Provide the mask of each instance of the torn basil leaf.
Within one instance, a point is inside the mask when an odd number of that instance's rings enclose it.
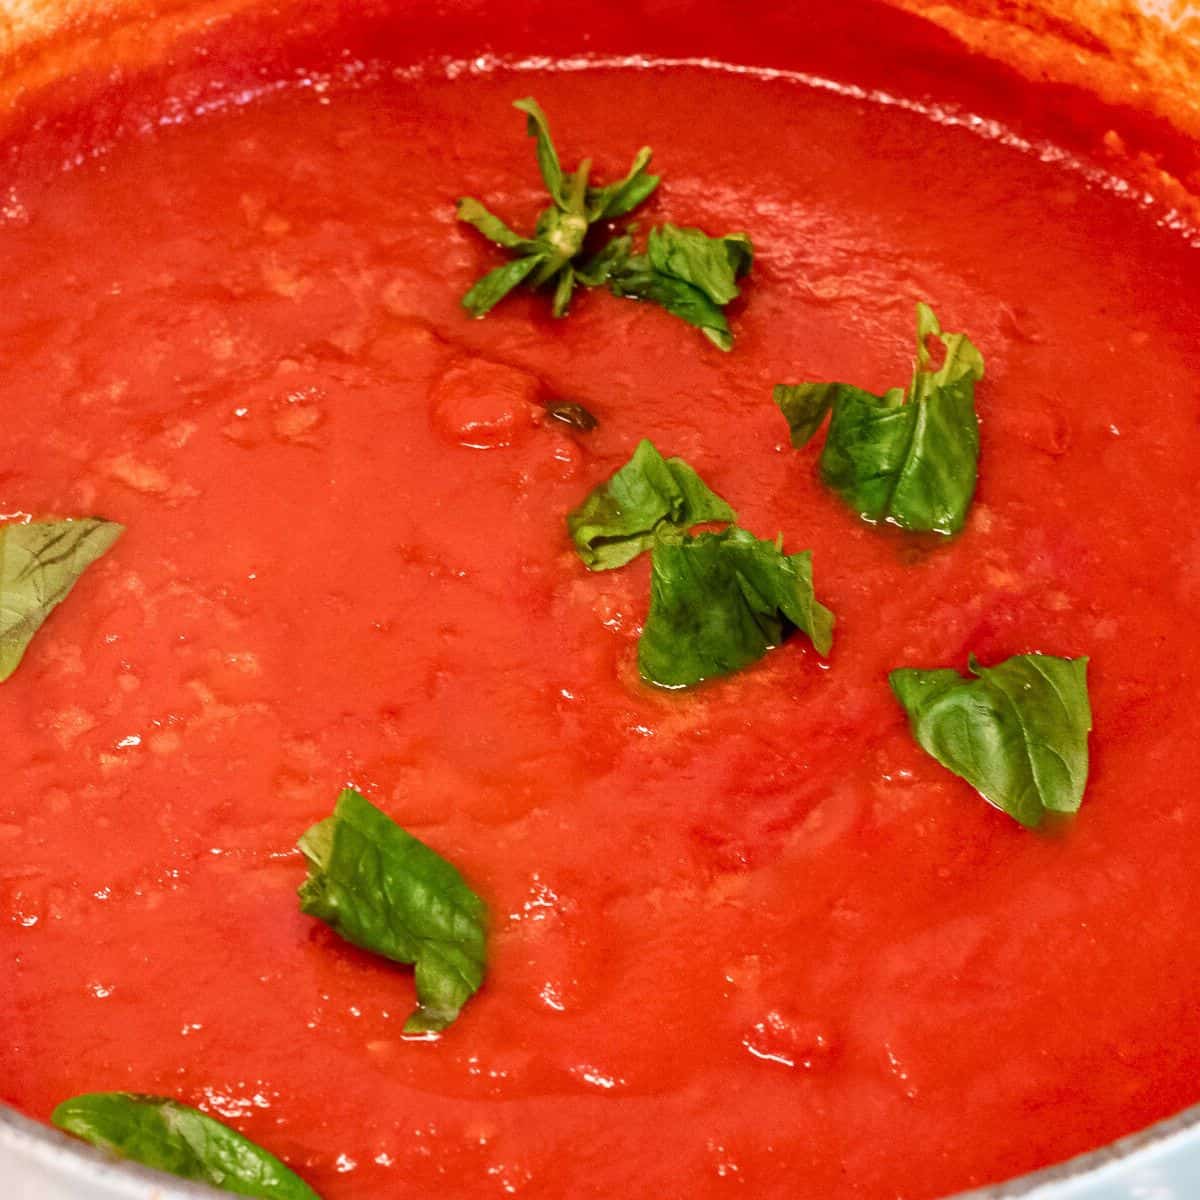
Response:
[[[1087,657],[1071,659],[1033,653],[1017,655],[991,668],[982,667],[972,655],[968,665],[975,678],[963,677],[955,669],[896,669],[889,674],[890,687],[909,715],[912,732],[919,745],[947,768],[967,781],[987,800],[1027,827],[1038,826],[1047,812],[1072,813],[1079,810],[1088,775],[1088,734],[1092,726],[1087,684]]]
[[[340,793],[332,816],[309,828],[298,844],[308,863],[309,875],[299,891],[301,911],[325,922],[345,940],[399,963],[414,964],[418,1008],[405,1022],[405,1034],[436,1034],[450,1024],[484,980],[486,953],[486,907],[451,864],[411,835],[352,788]]]
[[[984,374],[983,358],[965,334],[945,334],[929,306],[917,305],[917,357],[908,389],[894,388],[880,396],[846,384],[826,383],[776,386],[773,397],[788,422],[794,447],[803,446],[811,439],[829,412],[833,413],[819,463],[823,480],[866,520],[887,521],[910,530],[952,534],[961,530],[975,489],[979,448],[979,427],[974,405],[975,384]],[[933,336],[946,347],[943,364],[935,370],[926,339]]]
[[[679,458],[664,459],[652,442],[643,439],[628,462],[587,496],[580,506],[567,515],[567,528],[581,559],[592,571],[609,570],[626,564],[653,544],[656,533],[667,527],[683,532],[698,524],[735,522],[737,516],[727,503],[711,491],[688,464]]]
[[[59,1128],[113,1154],[189,1180],[198,1181],[233,1194],[277,1200],[320,1200],[317,1193],[278,1159],[226,1125],[189,1106],[171,1099],[130,1093],[113,1092],[79,1095],[60,1104],[50,1118]]]
[[[609,288],[617,296],[650,301],[702,331],[718,348],[729,352],[734,340],[723,307],[740,294],[736,281],[750,269],[754,258],[750,238],[742,232],[713,238],[696,229],[666,225],[650,230],[645,255],[626,254],[606,263]]]
[[[53,609],[65,599],[82,573],[117,541],[125,529],[119,524],[91,518],[0,526],[0,683],[15,672],[31,640]]]
[[[813,590],[810,552],[784,555],[778,542],[762,541],[735,525],[736,512],[709,489],[692,468],[678,458],[664,459],[651,442],[643,439],[629,461],[567,516],[568,530],[582,560],[594,572],[623,566],[648,548],[652,550],[650,610],[639,642],[638,659],[642,678],[661,687],[682,688],[738,670],[760,658],[796,628],[806,633],[821,654],[827,654],[832,644],[833,614],[816,600]],[[691,527],[712,522],[730,526],[719,533],[688,534]]]
[[[557,318],[566,314],[577,282],[595,286],[588,277],[580,279],[577,270],[590,227],[627,214],[648,198],[658,185],[660,177],[646,173],[652,151],[644,147],[638,152],[626,177],[602,188],[589,184],[591,163],[587,158],[570,174],[564,172],[553,142],[545,114],[532,97],[517,101],[513,106],[527,115],[527,131],[535,141],[537,163],[553,204],[539,214],[533,235],[528,238],[515,232],[472,197],[460,199],[456,216],[512,255],[514,260],[483,277],[464,295],[462,303],[474,316],[482,316],[522,282],[536,290],[548,285],[552,290],[552,311]]]
[[[647,254],[651,267],[657,272],[686,282],[702,291],[715,305],[724,306],[740,295],[736,281],[750,270],[753,262],[753,246],[747,234],[738,233],[712,238],[696,228],[682,228],[667,224],[652,229],[648,235]]]
[[[698,329],[720,350],[729,351],[733,348],[733,335],[722,309],[713,303],[703,292],[684,281],[654,271],[645,256],[635,256],[609,277],[609,287],[615,296],[651,302]]]
[[[638,646],[639,670],[644,680],[665,688],[683,688],[739,670],[763,657],[769,650],[780,645],[794,628],[806,633],[819,653],[826,656],[832,645],[834,615],[815,599],[810,551],[785,556],[777,542],[760,540],[735,526],[720,533],[659,536],[653,546],[650,609]]]

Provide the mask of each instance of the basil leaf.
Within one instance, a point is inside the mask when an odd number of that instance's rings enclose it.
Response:
[[[703,332],[720,350],[732,350],[733,337],[722,307],[740,294],[735,281],[749,270],[754,257],[750,237],[741,233],[712,238],[697,229],[667,225],[651,229],[645,255],[627,255],[609,265],[609,287],[616,296],[652,301]]]
[[[857,390],[838,383],[810,383],[797,385],[775,385],[773,397],[789,426],[792,446],[800,449],[808,443],[823,423],[842,390]]]
[[[325,922],[348,942],[398,962],[414,964],[418,1007],[403,1027],[406,1034],[439,1033],[457,1017],[463,1005],[481,986],[485,973],[486,907],[451,864],[412,836],[352,788],[340,793],[332,816],[311,827],[298,842],[310,872],[299,893],[302,911]]]
[[[788,422],[794,447],[806,444],[831,410],[833,414],[819,464],[824,481],[866,520],[890,522],[912,530],[951,534],[961,530],[975,489],[979,448],[978,421],[974,405],[974,387],[985,371],[981,355],[964,334],[945,334],[929,306],[918,304],[918,350],[913,376],[907,390],[895,388],[880,396],[846,384],[778,385],[773,396]],[[933,372],[926,341],[936,336],[947,349],[942,367]]]
[[[114,544],[124,531],[122,525],[91,518],[0,526],[0,682],[9,678],[19,665],[32,638],[55,607],[65,599],[82,573]]]
[[[626,177],[617,183],[601,188],[589,188],[587,195],[587,210],[590,223],[614,219],[626,215],[646,200],[659,186],[660,176],[647,174],[646,169],[653,154],[648,146],[639,150]]]
[[[475,317],[482,317],[505,296],[522,282],[543,260],[539,253],[515,260],[493,270],[479,280],[463,297],[462,303]]]
[[[749,237],[743,233],[712,238],[695,228],[681,228],[668,224],[651,230],[648,236],[647,256],[654,271],[688,282],[703,291],[715,305],[724,306],[740,295],[735,280],[750,270],[753,259],[753,249]]]
[[[1088,734],[1092,725],[1086,678],[1088,658],[1069,659],[1034,653],[1015,656],[996,666],[984,669],[971,655],[968,668],[976,678],[965,678],[952,669],[897,669],[888,674],[892,691],[909,714],[913,735],[922,748],[953,772],[966,780],[987,800],[1027,827],[1038,826],[1046,812],[1072,813],[1079,810],[1088,774]]]
[[[567,264],[559,273],[552,303],[552,315],[557,318],[566,316],[576,280],[574,270]]]
[[[512,106],[527,115],[526,128],[528,136],[533,137],[536,143],[536,158],[545,185],[551,197],[560,208],[565,207],[565,194],[562,168],[551,136],[547,118],[534,98],[529,97],[515,101]]]
[[[481,203],[469,196],[459,199],[456,215],[457,219],[469,224],[496,244],[508,249],[518,250],[524,254],[536,253],[539,248],[537,242],[522,237],[514,232],[499,218],[490,213]]]
[[[279,1160],[237,1132],[196,1109],[167,1098],[116,1092],[79,1095],[60,1104],[50,1118],[57,1127],[113,1154],[186,1179],[199,1181],[231,1193],[274,1200],[320,1200],[318,1194]]]
[[[664,459],[650,440],[641,441],[628,463],[590,493],[580,506],[567,515],[569,533],[583,562],[593,571],[609,570],[626,564],[652,545],[656,535],[665,525],[682,532],[697,524],[736,521],[736,515],[730,506],[708,488],[690,466],[680,458]]]
[[[517,258],[515,262],[491,272],[472,287],[463,298],[463,304],[474,316],[482,316],[521,282],[536,290],[546,285],[553,289],[552,312],[557,318],[566,314],[576,283],[597,286],[607,278],[607,268],[599,277],[581,261],[590,226],[628,213],[646,199],[658,185],[658,177],[645,173],[651,157],[649,148],[640,149],[625,179],[604,187],[589,186],[590,160],[584,159],[572,174],[565,173],[552,139],[547,118],[533,98],[516,101],[514,107],[526,114],[527,132],[535,139],[537,163],[552,203],[539,214],[532,237],[519,235],[472,197],[460,198],[456,216]]]
[[[721,350],[729,352],[733,345],[733,336],[723,312],[704,292],[685,281],[654,270],[646,255],[630,257],[622,269],[613,272],[609,280],[610,289],[616,296],[653,302],[703,332],[708,339]]]
[[[814,598],[810,551],[785,556],[776,541],[762,541],[735,526],[720,533],[658,537],[653,547],[650,609],[638,646],[639,673],[649,682],[668,688],[688,687],[709,678],[731,673],[760,659],[796,628],[806,633],[822,656],[831,649],[834,615]]]
[[[923,399],[942,389],[956,387],[968,387],[973,392],[974,383],[984,377],[984,361],[978,350],[965,334],[945,334],[932,308],[920,301],[917,305],[917,357],[910,393],[915,399]],[[932,356],[927,344],[928,337],[935,337],[942,342],[945,352],[942,366],[936,371],[931,370]]]

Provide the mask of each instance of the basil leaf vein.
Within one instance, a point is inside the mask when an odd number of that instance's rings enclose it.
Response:
[[[65,599],[82,573],[115,543],[124,531],[123,525],[92,518],[4,525],[0,529],[0,683],[10,677],[20,663],[32,639],[53,609]]]
[[[785,556],[776,541],[759,540],[744,529],[734,527],[718,533],[658,537],[653,545],[650,610],[638,646],[639,673],[649,682],[666,688],[683,688],[742,669],[782,643],[794,628],[806,633],[820,654],[828,654],[832,644],[834,615],[814,598],[810,551]]]
[[[908,389],[894,388],[880,396],[842,382],[776,386],[773,396],[790,427],[792,444],[801,448],[815,435],[828,413],[833,413],[819,463],[823,480],[866,520],[891,522],[907,529],[951,534],[961,530],[975,490],[979,449],[979,426],[974,404],[975,384],[984,376],[983,358],[964,333],[945,334],[932,310],[924,303],[917,305],[917,355]],[[946,349],[942,366],[933,371],[927,338],[936,337]]]
[[[405,1024],[405,1034],[438,1033],[455,1020],[464,1004],[483,984],[486,959],[486,907],[453,865],[407,832],[353,789],[342,790],[332,816],[309,828],[298,844],[308,863],[309,875],[299,891],[301,911],[325,922],[346,941],[397,962],[414,965],[418,1007]]]
[[[977,678],[965,678],[952,669],[896,669],[889,674],[890,688],[909,715],[912,732],[919,745],[944,766],[970,783],[984,798],[1025,826],[1036,827],[1047,812],[1074,813],[1081,805],[1088,774],[1088,734],[1092,726],[1087,684],[1087,657],[1072,659],[1035,653],[1018,655],[987,669],[970,656],[969,671]]]
[[[316,1192],[274,1156],[234,1130],[194,1108],[171,1099],[130,1093],[88,1093],[64,1101],[54,1110],[51,1119],[56,1126],[106,1151],[182,1178],[202,1182],[231,1193],[270,1200],[320,1200]]]
[[[567,515],[567,528],[582,561],[593,571],[609,570],[627,563],[652,546],[656,533],[666,525],[683,532],[697,524],[735,522],[736,514],[728,504],[708,488],[693,469],[680,458],[665,459],[651,441],[641,441],[628,462],[587,496],[581,505]]]

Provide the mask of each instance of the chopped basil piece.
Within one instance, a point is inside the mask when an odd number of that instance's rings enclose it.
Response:
[[[272,1200],[320,1200],[316,1192],[272,1155],[226,1125],[179,1101],[152,1096],[118,1092],[79,1095],[60,1104],[50,1117],[56,1126],[102,1149],[144,1165],[235,1194]]]
[[[65,599],[82,573],[114,544],[124,531],[121,525],[92,518],[0,526],[0,683],[15,671],[33,637],[54,608]]]
[[[732,350],[733,337],[722,308],[740,294],[735,281],[749,270],[754,257],[750,238],[742,232],[713,238],[694,228],[679,228],[669,224],[650,230],[645,255],[614,252],[606,266],[609,286],[616,296],[652,301],[703,332],[719,349]]]
[[[890,522],[911,530],[953,534],[961,529],[975,489],[979,448],[978,421],[974,406],[974,386],[984,373],[983,357],[964,334],[945,334],[929,306],[917,304],[917,359],[908,389],[894,388],[880,396],[846,384],[828,383],[776,386],[774,397],[790,426],[793,446],[805,446],[832,409],[832,416],[820,463],[822,478],[866,520]],[[944,363],[934,371],[926,338],[936,336],[946,348]]]
[[[827,654],[832,644],[833,616],[813,595],[810,552],[784,556],[778,542],[762,541],[733,524],[737,513],[709,489],[690,466],[678,458],[664,459],[650,441],[643,439],[628,463],[592,492],[566,520],[579,555],[590,570],[607,570],[626,564],[646,549],[652,549],[651,599],[649,613],[639,643],[639,670],[648,682],[677,689],[738,670],[762,657],[796,628],[808,634],[820,653]],[[712,523],[731,525],[720,533],[688,534],[690,527]]]
[[[658,537],[653,547],[650,608],[638,649],[639,670],[645,680],[663,687],[680,688],[735,671],[758,660],[796,628],[806,633],[822,656],[831,649],[834,618],[814,597],[810,551],[784,556],[777,542],[758,539],[736,526],[722,532]]]
[[[456,1019],[463,1005],[481,986],[485,973],[486,907],[451,864],[411,835],[353,789],[346,789],[339,795],[333,815],[308,829],[298,844],[308,862],[309,876],[299,890],[302,911],[327,923],[339,935],[355,945],[401,963],[414,964],[418,1007],[403,1027],[406,1034],[438,1033]]]
[[[736,280],[748,272],[753,264],[753,246],[747,234],[738,233],[712,238],[696,228],[681,228],[667,224],[652,229],[648,235],[647,254],[650,264],[656,272],[682,280],[703,291],[714,304],[724,306],[740,295]]]
[[[996,666],[984,669],[971,655],[968,666],[975,679],[965,678],[953,669],[897,669],[888,678],[894,694],[909,714],[912,732],[919,745],[948,769],[968,781],[984,798],[1025,826],[1038,826],[1046,812],[1071,813],[1079,810],[1088,774],[1088,735],[1092,724],[1086,677],[1088,658],[1069,659],[1034,653],[1015,656]]]
[[[664,459],[651,441],[643,439],[628,462],[597,488],[567,518],[568,531],[583,562],[593,571],[612,569],[626,564],[652,545],[657,532],[667,527],[683,532],[697,524],[734,522],[737,516],[727,503],[711,491],[688,464],[679,458]]]
[[[527,115],[527,131],[535,140],[537,162],[553,204],[540,213],[532,237],[520,236],[473,198],[460,199],[456,216],[514,256],[513,261],[486,274],[465,294],[462,303],[474,316],[482,316],[523,281],[535,289],[551,284],[553,291],[552,311],[557,318],[566,314],[577,281],[596,287],[590,276],[580,279],[576,271],[590,227],[627,214],[643,202],[658,186],[659,177],[645,173],[651,157],[649,148],[640,149],[625,179],[601,188],[589,185],[590,160],[585,159],[573,174],[564,173],[544,114],[534,99],[528,98],[515,102],[515,107]]]

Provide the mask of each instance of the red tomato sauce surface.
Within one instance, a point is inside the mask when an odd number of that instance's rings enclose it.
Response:
[[[922,111],[800,81],[697,66],[513,70],[496,65],[290,88],[122,141],[25,200],[10,193],[0,234],[0,511],[9,519],[98,514],[129,528],[52,617],[0,694],[0,1098],[39,1118],[77,1091],[125,1089],[176,1096],[227,1120],[282,1157],[332,1200],[414,1196],[928,1198],[1050,1163],[1130,1131],[1200,1098],[1199,811],[1197,429],[1200,329],[1195,249],[1077,170]],[[647,607],[647,564],[591,576],[567,542],[563,517],[645,437],[691,463],[755,533],[813,553],[817,593],[839,619],[827,662],[798,636],[741,674],[680,695],[650,690],[636,678],[636,638]],[[751,233],[758,253],[726,356],[663,311],[595,291],[554,322],[545,296],[514,295],[483,321],[468,320],[458,299],[502,254],[453,219],[454,197],[473,194],[521,228],[543,197],[515,99],[532,93],[545,106],[567,165],[590,153],[608,180],[647,142],[665,182],[639,218]],[[777,382],[840,378],[879,391],[908,378],[918,298],[984,352],[980,488],[963,535],[929,543],[867,526],[822,487],[812,451],[793,451],[769,390]],[[492,909],[490,978],[440,1041],[404,1041],[412,973],[355,950],[297,910],[298,838],[348,782],[458,866]],[[1027,650],[1091,657],[1093,773],[1079,818],[1051,834],[1023,830],[917,748],[885,681],[891,667],[985,664]],[[551,399],[579,400],[600,419],[586,436],[544,418]]]

